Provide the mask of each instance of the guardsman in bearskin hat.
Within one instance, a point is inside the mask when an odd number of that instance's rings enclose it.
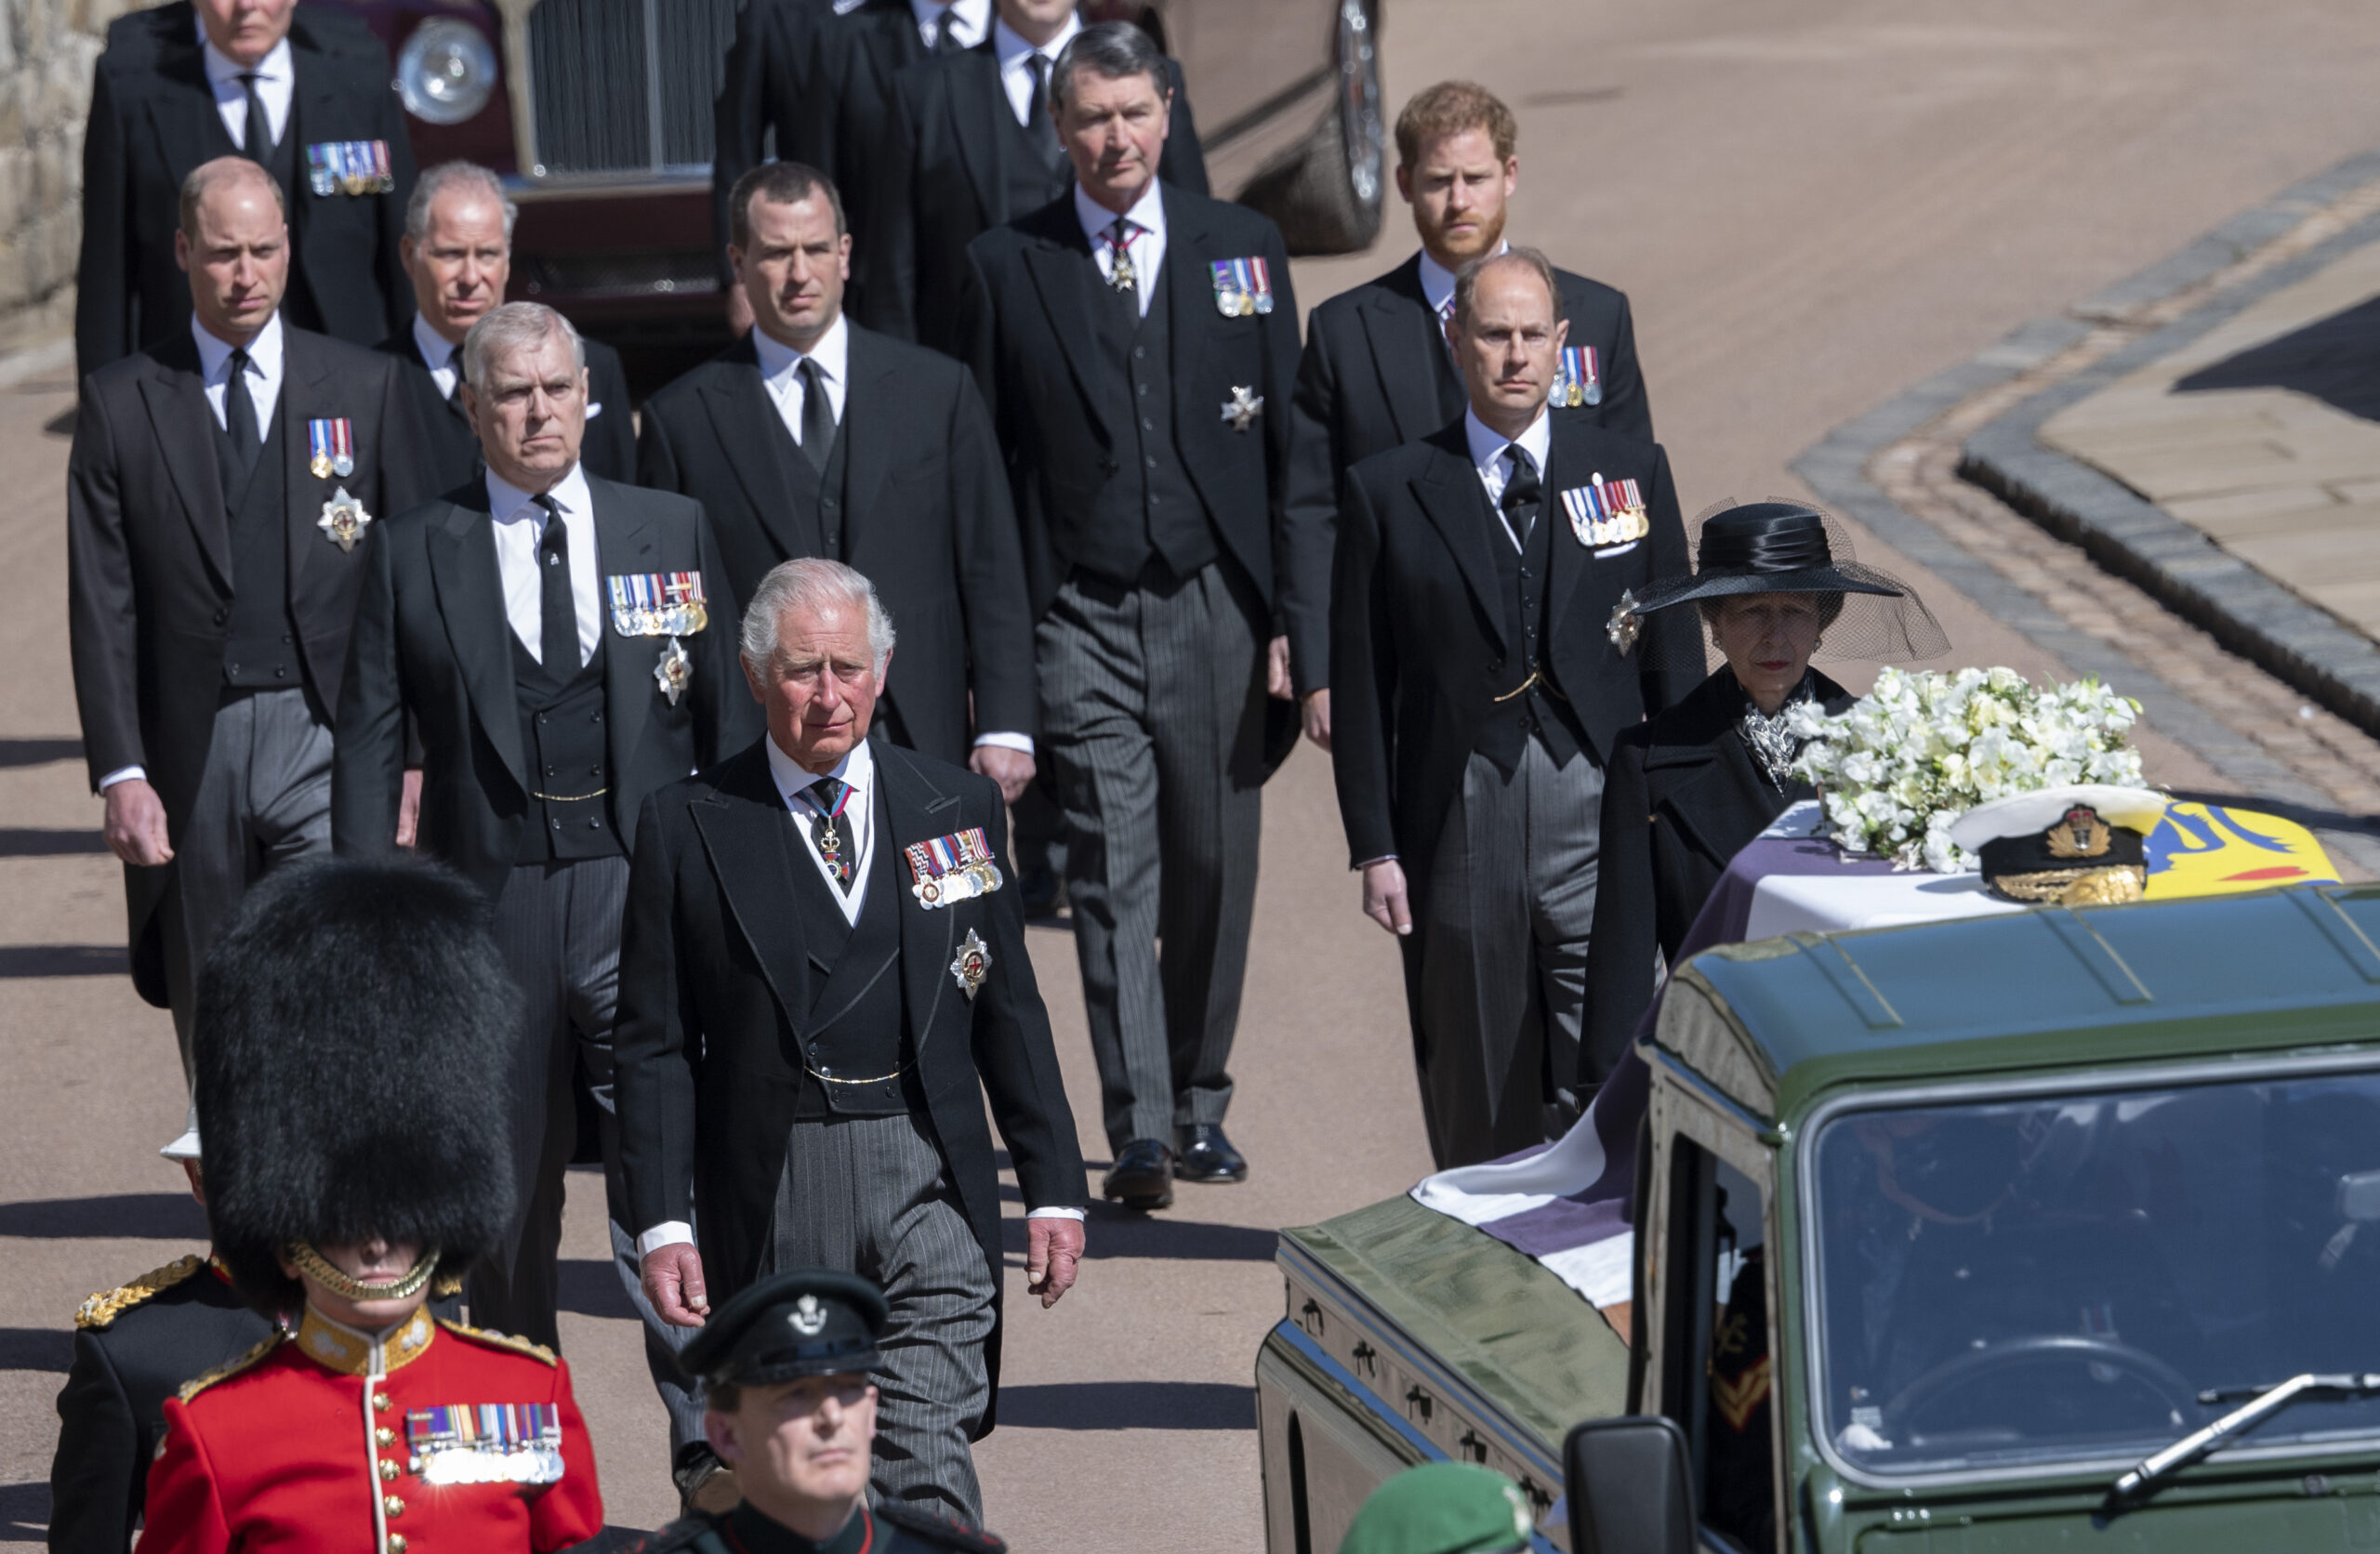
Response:
[[[505,1231],[514,1189],[503,1101],[517,997],[484,925],[485,902],[464,880],[430,863],[335,862],[292,867],[257,888],[207,960],[194,1036],[195,1101],[207,1146],[207,1205],[217,1250],[241,1297],[257,1310],[298,1312],[294,1329],[275,1333],[234,1363],[189,1383],[165,1406],[165,1438],[150,1477],[144,1554],[283,1549],[404,1554],[408,1543],[478,1550],[553,1550],[598,1535],[603,1524],[592,1450],[562,1363],[537,1345],[433,1319],[422,1310],[434,1284],[460,1274]]]
[[[712,1312],[680,1357],[684,1369],[706,1382],[706,1434],[714,1450],[736,1473],[744,1500],[730,1513],[694,1513],[646,1540],[634,1554],[1006,1554],[1002,1540],[906,1501],[868,1502],[878,1395],[869,1374],[881,1366],[879,1341],[890,1318],[887,1301],[877,1285],[854,1273],[800,1270],[763,1278]]]

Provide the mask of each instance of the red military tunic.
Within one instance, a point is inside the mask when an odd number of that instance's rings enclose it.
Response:
[[[151,1472],[142,1554],[227,1554],[231,1551],[304,1550],[311,1554],[543,1554],[595,1536],[604,1526],[592,1448],[573,1398],[566,1365],[542,1347],[416,1314],[380,1341],[328,1321],[309,1308],[296,1335],[277,1334],[230,1367],[192,1383],[165,1404],[165,1433]]]

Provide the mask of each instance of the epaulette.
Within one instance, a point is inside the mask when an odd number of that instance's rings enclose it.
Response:
[[[972,1554],[1007,1554],[1008,1547],[1000,1537],[909,1502],[886,1501],[872,1505],[871,1509],[879,1520],[948,1547]]]
[[[206,1258],[192,1255],[182,1257],[111,1291],[92,1294],[77,1310],[74,1320],[77,1329],[105,1329],[123,1312],[139,1305],[192,1277],[206,1266]]]
[[[236,1376],[264,1360],[289,1337],[286,1328],[277,1327],[249,1350],[231,1361],[182,1384],[179,1389],[180,1400],[186,1404],[205,1389]]]
[[[550,1366],[557,1366],[559,1362],[554,1350],[526,1338],[477,1328],[448,1319],[441,1318],[437,1321],[440,1326],[460,1337],[538,1360]]]

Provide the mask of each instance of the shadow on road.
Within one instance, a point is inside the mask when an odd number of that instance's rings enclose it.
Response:
[[[105,854],[108,849],[102,836],[97,831],[72,829],[0,827],[0,858]]]
[[[2374,297],[2191,374],[2175,382],[2176,392],[2270,388],[2291,389],[2318,399],[2347,414],[2380,422],[2380,297]]]
[[[0,738],[0,768],[15,768],[46,764],[63,760],[80,758],[84,753],[80,739],[67,738]]]
[[[1085,1260],[1122,1258],[1210,1260],[1271,1261],[1277,1248],[1277,1233],[1272,1230],[1170,1218],[1162,1214],[1144,1216],[1100,1203],[1090,1206]],[[1026,1249],[1026,1227],[1022,1218],[1003,1221],[1003,1251],[1020,1258]]]
[[[0,1370],[67,1372],[73,1361],[73,1332],[66,1328],[26,1328],[0,1327]]]
[[[1146,1429],[1252,1430],[1256,1424],[1253,1388],[1238,1384],[1147,1381],[1012,1385],[999,1388],[998,1422],[1005,1427],[1082,1430]]]
[[[191,1242],[193,1252],[206,1244],[209,1234],[204,1211],[187,1193],[140,1193],[0,1204],[0,1236],[53,1239],[155,1239]]]
[[[0,980],[99,976],[125,976],[129,974],[128,955],[123,946],[78,944],[0,946]]]
[[[0,1543],[46,1544],[46,1531],[51,1510],[49,1484],[43,1482],[0,1485]]]

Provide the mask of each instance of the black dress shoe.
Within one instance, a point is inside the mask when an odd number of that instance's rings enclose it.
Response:
[[[1153,1139],[1139,1139],[1129,1142],[1117,1154],[1115,1164],[1103,1180],[1103,1197],[1120,1202],[1126,1207],[1144,1211],[1168,1207],[1172,1202],[1173,1152],[1162,1142]]]
[[[1219,1125],[1187,1125],[1177,1129],[1178,1150],[1174,1165],[1174,1175],[1181,1179],[1210,1184],[1238,1183],[1247,1180],[1248,1164],[1243,1155],[1230,1143]]]

